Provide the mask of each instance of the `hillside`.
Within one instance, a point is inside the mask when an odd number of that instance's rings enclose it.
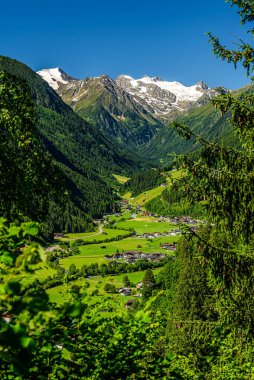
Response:
[[[201,135],[210,141],[219,141],[229,145],[238,145],[239,143],[230,124],[230,111],[222,115],[220,111],[215,109],[211,101],[205,104],[200,99],[190,110],[183,115],[176,118],[176,120],[188,126],[194,133]],[[187,141],[176,133],[173,123],[171,122],[155,134],[149,143],[144,147],[142,149],[143,154],[147,155],[148,159],[167,162],[171,158],[168,156],[174,152],[178,154],[186,153],[197,152],[200,147],[198,144],[193,145],[193,140],[191,139]],[[232,93],[237,97],[242,92],[246,92],[253,91],[253,86],[247,86]]]
[[[74,202],[76,211],[71,211],[66,209],[66,213],[56,211],[59,220],[58,229],[77,230],[82,226],[84,229],[84,223],[74,223],[71,214],[80,214],[78,219],[88,219],[94,216],[99,216],[104,212],[111,210],[114,204],[115,196],[109,184],[113,179],[111,173],[131,170],[139,165],[134,160],[126,156],[124,152],[102,136],[100,132],[73,112],[44,80],[24,64],[6,57],[0,57],[0,69],[10,73],[23,80],[27,81],[36,104],[36,126],[41,142],[50,154],[65,178],[68,184],[67,190]]]

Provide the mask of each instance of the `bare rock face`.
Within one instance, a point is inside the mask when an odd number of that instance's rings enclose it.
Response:
[[[207,92],[205,91],[210,89],[209,88],[207,84],[202,81],[198,81],[200,82],[197,82],[196,87],[197,90],[203,92]]]
[[[170,114],[178,113],[189,109],[197,102],[199,98],[206,94],[210,93],[210,90],[206,83],[199,81],[196,85],[188,87],[176,82],[169,82],[165,81],[159,77],[155,77],[151,78],[147,76],[136,80],[130,76],[120,75],[116,80],[116,84],[133,96],[135,100],[139,103],[156,117],[162,120],[167,120],[171,118]]]

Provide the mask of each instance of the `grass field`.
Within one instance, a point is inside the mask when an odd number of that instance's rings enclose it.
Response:
[[[71,264],[75,264],[78,269],[81,269],[83,265],[89,265],[95,263],[101,264],[101,263],[105,262],[104,255],[84,256],[78,256],[74,255],[76,256],[71,256],[60,260],[60,264],[66,269],[68,269],[69,268]]]
[[[81,239],[87,242],[92,242],[96,243],[96,241],[104,241],[108,239],[112,239],[117,237],[126,235],[129,232],[123,230],[111,229],[103,228],[102,232],[101,233],[97,231],[97,233],[75,233],[66,235],[64,238],[60,238],[59,240],[64,241],[73,241],[79,239]]]
[[[120,184],[123,184],[127,182],[127,181],[131,178],[127,177],[121,175],[113,174],[113,175]]]
[[[117,251],[121,252],[131,250],[141,251],[145,253],[162,252],[170,255],[175,253],[168,252],[160,248],[161,243],[176,243],[180,236],[165,236],[152,239],[148,239],[132,237],[125,238],[109,242],[105,242],[106,239],[114,239],[119,236],[123,236],[128,232],[123,230],[107,229],[100,226],[97,231],[92,233],[86,233],[70,234],[60,240],[73,241],[80,239],[91,242],[91,244],[79,246],[79,254],[61,259],[59,262],[67,271],[72,263],[79,269],[84,265],[107,263],[103,256],[113,254]],[[124,274],[107,277],[97,276],[86,279],[81,278],[69,283],[65,283],[61,285],[47,290],[50,300],[59,304],[66,302],[71,301],[73,297],[70,292],[71,287],[75,284],[81,287],[81,292],[84,296],[84,301],[91,306],[96,302],[102,303],[104,308],[105,302],[110,305],[124,310],[124,305],[128,299],[132,299],[137,292],[135,286],[133,289],[133,295],[126,297],[122,296],[118,293],[114,294],[105,293],[104,288],[106,282],[112,282],[117,288],[122,287]],[[146,232],[151,233],[158,232],[162,233],[173,229],[176,226],[165,221],[159,222],[156,218],[148,217],[144,217],[139,215],[134,219],[130,219],[130,213],[125,213],[117,217],[115,215],[109,216],[109,220],[115,220],[117,228],[134,229],[138,235]],[[33,275],[24,280],[27,284],[35,278],[42,280],[55,273],[55,270],[44,266]],[[131,282],[135,284],[142,281],[145,271],[141,272],[127,273]],[[153,271],[155,275],[162,269],[159,268]],[[88,287],[84,286],[88,283]],[[106,235],[101,232],[106,232]]]
[[[110,221],[115,220],[113,221],[118,221],[123,220],[121,219],[127,220],[131,218],[131,212],[126,212],[120,215],[121,216],[113,215],[108,216],[108,220]]]
[[[100,244],[96,244],[84,246],[79,247],[80,254],[74,256],[70,256],[59,261],[64,268],[68,269],[71,264],[75,264],[79,270],[83,265],[89,265],[93,263],[97,263],[99,264],[107,262],[104,258],[104,255],[110,255],[115,254],[118,249],[119,252],[131,250],[141,251],[145,253],[162,252],[168,252],[160,248],[160,244],[165,243],[172,243],[177,241],[178,237],[174,236],[167,236],[153,239],[146,239],[128,238],[123,240]]]
[[[119,222],[117,223],[117,227],[124,228],[133,228],[136,232],[138,234],[159,232],[162,233],[166,231],[168,232],[174,228],[176,226],[167,222],[161,222],[155,221],[158,219],[152,218],[154,219],[148,218],[142,218],[142,220],[138,219],[133,219],[125,221]]]
[[[146,191],[142,193],[136,197],[132,199],[130,199],[130,204],[134,206],[137,205],[144,205],[161,194],[165,188],[161,186],[158,187],[151,190]]]
[[[115,304],[123,307],[128,299],[134,299],[133,295],[131,296],[122,296],[116,292],[116,294],[106,293],[104,289],[105,284],[109,282],[113,284],[118,288],[123,286],[123,278],[126,274],[122,274],[120,275],[103,277],[99,276],[87,279],[85,278],[79,279],[68,284],[64,284],[47,290],[47,294],[48,294],[51,302],[55,302],[59,304],[66,302],[68,302],[71,298],[69,291],[72,285],[76,285],[81,287],[81,293],[86,293],[88,296],[84,298],[84,302],[93,303],[90,301],[98,302],[107,297],[113,300]],[[137,271],[139,272],[126,273],[131,283],[135,284],[135,285],[143,279],[145,271]],[[158,268],[153,270],[154,275],[158,274],[162,268]],[[98,295],[92,296],[92,293],[96,290],[100,291]],[[83,287],[87,282],[89,287]],[[135,287],[132,292],[136,293]]]
[[[92,232],[74,233],[67,234],[66,233],[65,238],[60,238],[60,240],[67,240],[74,239],[72,240],[81,239],[86,239],[86,238],[95,236],[99,234],[100,232],[98,228],[97,230]]]
[[[121,197],[124,199],[130,200],[128,199],[130,199],[132,195],[131,192],[127,192]]]
[[[48,276],[52,276],[55,274],[55,270],[49,267],[45,264],[41,264],[41,268],[37,270],[33,273],[31,274],[27,274],[27,277],[22,280],[22,284],[26,286],[27,285],[34,281],[36,279],[38,279],[40,281],[44,281]]]

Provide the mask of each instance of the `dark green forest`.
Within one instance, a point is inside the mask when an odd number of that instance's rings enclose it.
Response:
[[[180,202],[180,207],[194,207],[205,212],[206,222],[195,231],[183,233],[177,246],[176,255],[165,261],[158,275],[154,277],[151,267],[146,266],[143,294],[139,303],[127,310],[120,311],[107,297],[91,305],[84,301],[79,287],[74,285],[71,292],[72,302],[59,305],[50,302],[44,286],[38,281],[33,281],[28,288],[21,282],[24,277],[33,275],[40,264],[48,260],[39,240],[42,230],[45,235],[57,230],[92,229],[91,218],[114,209],[117,196],[112,189],[112,173],[127,173],[134,169],[138,171],[123,188],[135,194],[161,184],[163,180],[160,170],[140,171],[140,166],[113,145],[63,103],[57,95],[34,74],[16,61],[0,58],[0,209],[3,216],[0,220],[0,377],[4,380],[84,379],[91,380],[215,380],[250,380],[254,378],[254,173],[254,96],[252,92],[222,94],[213,100],[209,107],[215,107],[214,115],[227,119],[227,133],[234,137],[221,142],[198,133],[182,120],[176,120],[172,125],[177,135],[200,148],[195,154],[180,154],[174,158],[178,168],[186,173],[174,185],[171,191],[165,190],[160,199],[156,199],[147,207],[160,209],[160,203],[166,202],[170,213]],[[208,38],[215,56],[231,64],[243,66],[252,81],[254,68],[254,47],[239,40],[234,50],[223,45],[219,38],[208,32]],[[241,22],[254,37],[254,0],[228,0],[229,5],[237,9]],[[67,275],[84,277],[97,274],[101,268],[91,266],[78,271],[73,266]],[[3,315],[11,317],[9,321],[4,320]]]
[[[190,215],[197,218],[206,218],[206,205],[204,201],[198,200],[186,200],[185,196],[186,194],[185,189],[181,188],[175,188],[171,189],[164,189],[161,195],[153,199],[146,204],[146,210],[157,215],[167,216],[169,215],[178,217],[184,215]]]
[[[152,189],[166,182],[166,178],[167,177],[163,176],[163,173],[161,169],[149,169],[151,170],[146,170],[138,171],[133,174],[131,179],[130,179],[123,185],[121,190],[123,193],[130,192],[132,193],[132,196],[136,196],[144,191]]]
[[[57,179],[48,180],[48,189],[33,191],[32,183],[26,185],[28,189],[26,196],[24,183],[20,185],[10,182],[8,188],[17,191],[22,190],[27,199],[31,196],[33,199],[38,198],[36,207],[32,200],[29,205],[30,210],[18,210],[24,203],[21,196],[12,197],[9,191],[9,203],[3,202],[1,206],[3,215],[13,219],[22,220],[26,217],[43,223],[45,235],[49,236],[54,231],[77,231],[94,228],[91,222],[92,217],[97,217],[115,208],[116,195],[111,185],[113,178],[110,173],[132,170],[140,164],[137,164],[116,146],[107,141],[94,127],[87,123],[74,113],[48,85],[39,76],[26,66],[19,62],[5,57],[0,57],[0,67],[3,71],[2,80],[8,90],[9,85],[14,89],[8,94],[6,89],[1,89],[1,109],[10,112],[10,118],[13,114],[14,110],[21,119],[20,124],[21,133],[23,128],[27,128],[25,119],[23,120],[26,110],[31,113],[30,122],[30,131],[37,142],[35,149],[39,149],[37,154],[41,159],[46,158],[44,165],[44,173],[37,173],[37,185],[47,177],[47,165],[51,165],[58,174]],[[12,100],[15,95],[15,84],[18,88],[17,93],[21,93],[20,87],[22,83],[27,105],[22,110],[22,93],[14,104]],[[10,133],[4,143],[7,150],[7,143],[13,150],[18,137]],[[16,164],[15,151],[10,150],[8,156],[10,171]],[[7,177],[11,181],[15,179],[6,170],[6,165],[3,160],[1,167],[1,178]],[[8,120],[3,119],[2,136],[6,138],[4,130],[8,129]],[[58,186],[58,198],[50,194]],[[25,157],[19,161],[19,165],[25,165]],[[40,208],[44,210],[44,215],[40,215]],[[19,174],[22,179],[22,167]],[[19,154],[26,154],[25,149]],[[47,207],[42,203],[47,202]],[[16,141],[11,141],[14,137]]]

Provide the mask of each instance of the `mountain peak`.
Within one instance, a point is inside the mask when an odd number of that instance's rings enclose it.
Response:
[[[55,90],[57,90],[59,87],[59,83],[66,84],[70,81],[75,79],[67,74],[60,68],[49,68],[47,69],[43,69],[37,72],[45,81],[47,81],[50,86]]]
[[[158,76],[150,77],[146,75],[139,79],[135,79],[126,75],[121,75],[116,80],[117,85],[121,87],[135,98],[136,101],[145,107],[149,113],[152,108],[157,117],[167,118],[169,113],[173,110],[180,112],[189,108],[193,104],[205,93],[210,91],[207,85],[201,81],[191,86],[186,86],[179,82],[173,81],[166,81]]]
[[[207,90],[209,89],[208,85],[204,82],[202,81],[198,81],[196,85],[196,89],[201,91],[203,90]]]

